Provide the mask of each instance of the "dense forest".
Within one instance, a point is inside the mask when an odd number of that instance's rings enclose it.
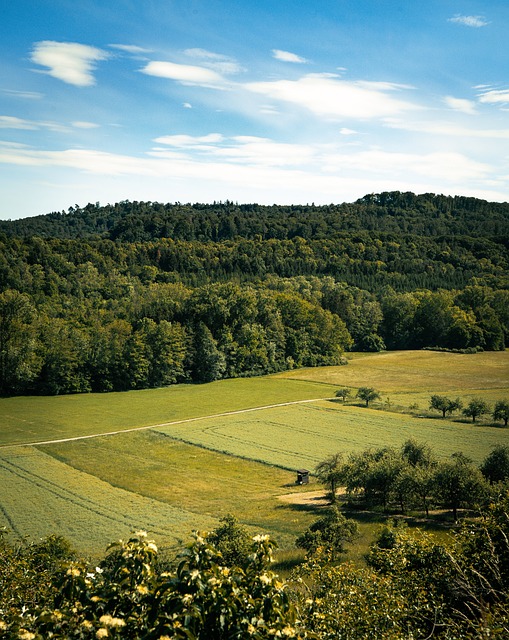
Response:
[[[203,382],[225,377],[265,374],[295,367],[345,363],[344,351],[420,348],[437,348],[467,351],[504,349],[509,343],[509,204],[466,198],[393,192],[367,196],[351,204],[323,206],[284,206],[238,205],[231,202],[211,204],[167,204],[136,202],[71,207],[68,211],[0,223],[0,394],[61,393],[134,389],[184,382]]]

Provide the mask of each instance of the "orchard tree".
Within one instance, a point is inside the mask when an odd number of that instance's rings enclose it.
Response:
[[[507,427],[509,419],[509,401],[505,400],[500,400],[496,402],[492,415],[494,420],[498,422],[499,421],[503,421],[505,426]]]
[[[509,446],[501,445],[496,445],[483,462],[480,469],[485,478],[491,482],[491,483],[502,482],[509,479]]]
[[[473,398],[463,410],[463,414],[468,417],[472,418],[473,423],[475,423],[477,418],[489,413],[489,407],[487,403],[483,400],[479,398]]]
[[[235,566],[244,567],[249,563],[249,556],[252,550],[252,539],[246,528],[240,524],[235,516],[231,514],[228,514],[220,519],[220,525],[207,535],[207,541],[216,549],[221,553],[223,563],[229,567]]]
[[[380,398],[380,393],[373,388],[369,387],[360,387],[357,393],[357,397],[364,401],[367,408],[370,402]]]
[[[457,521],[457,512],[460,507],[466,507],[471,508],[475,506],[477,502],[481,500],[485,492],[486,486],[483,476],[479,470],[471,465],[469,461],[465,456],[453,454],[450,460],[443,462],[438,465],[434,478],[434,495],[440,502],[453,511],[453,515],[454,521]]]
[[[336,491],[338,483],[343,476],[343,458],[341,453],[337,453],[330,456],[316,466],[315,472],[320,482],[328,488],[329,492],[329,496],[331,503],[335,503],[336,499]]]
[[[341,388],[335,393],[335,397],[340,398],[342,401],[344,403],[351,393],[351,390],[348,388]]]
[[[432,395],[430,401],[430,409],[436,410],[442,412],[442,417],[445,418],[446,414],[450,414],[457,410],[459,410],[462,408],[462,404],[459,398],[456,398],[456,400],[452,400],[444,396],[436,395]]]
[[[335,506],[330,508],[327,514],[316,521],[300,536],[296,539],[296,546],[303,549],[309,554],[313,555],[320,551],[325,552],[333,560],[339,555],[346,552],[342,543],[352,541],[358,534],[358,527],[355,521],[347,518]]]

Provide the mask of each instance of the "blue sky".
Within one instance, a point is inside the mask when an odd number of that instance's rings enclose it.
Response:
[[[372,192],[391,190],[467,195],[498,201],[509,201],[509,2],[505,0],[314,0],[256,0],[16,0],[0,7],[0,219],[16,218],[69,209],[69,205],[126,200],[205,202],[221,200],[280,204],[348,202]]]

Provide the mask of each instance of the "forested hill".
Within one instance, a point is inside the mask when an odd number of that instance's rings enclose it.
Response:
[[[226,203],[192,205],[127,202],[106,206],[90,205],[44,216],[0,224],[0,394],[81,392],[137,389],[181,382],[203,382],[224,377],[267,374],[299,366],[336,365],[344,362],[344,350],[362,350],[437,348],[471,351],[505,349],[509,342],[509,206],[468,198],[392,193],[366,196],[353,204],[322,206],[267,206]]]
[[[238,238],[267,240],[274,239],[284,240],[299,237],[309,240],[329,238],[335,235],[361,231],[432,236],[463,236],[500,238],[509,236],[509,203],[497,203],[459,196],[452,197],[430,194],[416,195],[412,193],[387,192],[367,195],[353,203],[321,206],[310,205],[266,206],[255,204],[237,204],[229,201],[210,204],[165,204],[153,202],[122,201],[113,205],[88,204],[83,207],[77,205],[65,211],[18,220],[0,222],[0,231],[15,236],[72,239],[99,236],[106,239],[127,242],[141,242],[164,238],[189,241],[220,241]]]

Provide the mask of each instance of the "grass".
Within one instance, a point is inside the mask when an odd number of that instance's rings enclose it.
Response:
[[[135,529],[144,528],[162,545],[173,548],[188,540],[192,529],[213,529],[221,516],[232,512],[253,532],[266,531],[282,545],[281,567],[292,565],[300,554],[291,549],[295,538],[316,518],[320,508],[286,503],[279,498],[282,494],[320,489],[316,481],[305,487],[296,487],[294,470],[304,466],[311,470],[330,453],[358,451],[370,446],[399,446],[410,437],[427,442],[441,458],[461,450],[478,464],[496,444],[509,443],[509,430],[428,416],[420,418],[393,410],[417,404],[425,415],[433,392],[465,400],[477,394],[490,402],[509,397],[509,352],[460,355],[427,351],[353,355],[348,366],[297,370],[264,378],[227,380],[205,385],[181,385],[162,389],[108,394],[0,399],[0,478],[0,523],[20,536],[40,537],[52,532],[66,536],[80,552],[100,554],[109,541],[127,536]],[[222,416],[216,414],[281,403],[331,397],[340,386],[373,386],[381,392],[385,411],[326,400]],[[385,515],[355,513],[361,527],[361,535],[348,556],[358,562]],[[35,447],[12,445],[104,433],[123,430],[121,434]],[[200,418],[196,421],[131,432],[125,430],[189,419]]]
[[[369,447],[400,446],[409,438],[427,442],[440,457],[445,457],[460,450],[479,464],[495,445],[509,443],[509,430],[468,423],[457,423],[439,418],[418,418],[407,415],[327,401],[319,401],[314,403],[267,409],[251,413],[202,420],[194,423],[172,425],[157,429],[173,438],[214,450],[291,469],[306,467],[312,470],[319,462],[332,453],[340,451],[346,454],[359,451]]]
[[[5,526],[17,536],[35,539],[54,533],[65,536],[79,552],[92,555],[101,553],[111,541],[128,537],[134,530],[145,529],[162,545],[173,547],[188,539],[189,533],[193,528],[210,528],[215,525],[215,520],[203,514],[189,512],[180,506],[172,506],[144,496],[115,487],[92,474],[87,474],[67,466],[49,455],[33,448],[25,447],[14,450],[6,451],[0,454],[0,484],[2,491],[0,510],[0,526]]]
[[[416,403],[425,408],[429,405],[429,397],[433,394],[459,396],[466,399],[477,395],[491,401],[509,397],[509,350],[498,352],[483,352],[475,354],[456,354],[444,352],[422,351],[406,351],[371,354],[351,354],[348,366],[336,367],[305,368],[277,374],[277,378],[312,381],[356,389],[362,386],[375,387],[381,394],[384,401],[388,396],[391,402],[408,408],[411,404]]]
[[[96,476],[108,484],[177,508],[185,507],[186,513],[207,516],[213,526],[217,526],[219,517],[232,513],[255,533],[262,531],[269,532],[284,545],[292,544],[296,532],[306,528],[313,521],[308,512],[294,510],[277,498],[295,489],[295,474],[278,468],[191,446],[170,439],[161,434],[149,431],[109,436],[104,438],[44,446],[44,451],[77,470]]]
[[[271,404],[324,397],[333,395],[334,389],[327,384],[294,380],[265,378],[223,380],[205,385],[178,385],[157,389],[104,394],[85,394],[50,397],[33,396],[29,397],[0,398],[0,446],[5,445],[29,443],[45,440],[73,437],[139,427]]]

